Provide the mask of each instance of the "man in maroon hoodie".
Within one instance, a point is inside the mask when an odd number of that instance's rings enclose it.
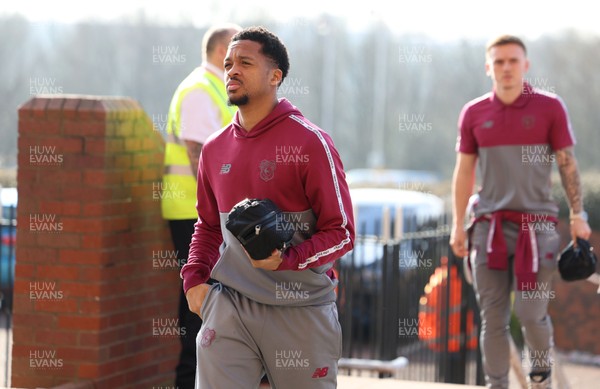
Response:
[[[333,272],[333,262],[353,248],[354,234],[352,206],[341,159],[329,135],[308,121],[287,99],[277,99],[277,89],[290,69],[287,50],[278,37],[262,27],[252,27],[233,36],[224,62],[226,86],[229,102],[240,108],[231,124],[208,139],[203,148],[198,171],[197,209],[199,216],[192,239],[188,261],[181,272],[190,310],[200,315],[204,322],[197,339],[198,368],[196,376],[196,388],[256,388],[265,371],[273,388],[336,388],[337,362],[341,355],[341,333],[335,302],[336,279]],[[275,249],[269,259],[255,260],[248,257],[240,244],[225,227],[225,220],[232,207],[245,198],[270,198],[284,213],[283,218],[295,228],[293,245],[282,252]],[[205,283],[210,277],[219,282],[211,286]]]

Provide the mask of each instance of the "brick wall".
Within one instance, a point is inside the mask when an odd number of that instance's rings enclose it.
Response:
[[[598,325],[600,321],[600,295],[596,293],[598,286],[586,281],[564,282],[557,272],[553,282],[555,297],[550,301],[549,312],[553,321],[555,343],[557,348],[566,351],[582,351],[600,355],[600,338],[598,334]],[[563,247],[569,242],[568,221],[560,221],[559,226],[562,237]],[[595,249],[596,255],[600,252],[600,232],[594,232],[590,240]]]
[[[160,134],[154,130],[151,121],[135,101],[125,98],[77,96],[50,96],[32,98],[19,109],[18,171],[18,220],[14,298],[12,369],[12,387],[48,387],[72,381],[90,380],[99,388],[151,388],[155,385],[172,384],[179,347],[177,312],[180,283],[177,263],[167,259],[174,257],[167,226],[160,214],[159,193],[164,147]]]

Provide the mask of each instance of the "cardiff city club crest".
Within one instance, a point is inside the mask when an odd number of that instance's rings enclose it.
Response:
[[[210,346],[213,342],[214,341],[216,336],[216,332],[215,330],[208,327],[206,327],[202,330],[201,337],[201,344],[202,348],[206,348]]]
[[[260,162],[260,178],[264,181],[269,181],[273,179],[276,166],[276,164],[274,161],[264,160]]]
[[[527,115],[522,117],[522,123],[524,128],[527,129],[531,129],[534,125],[535,121],[535,117],[532,115]]]

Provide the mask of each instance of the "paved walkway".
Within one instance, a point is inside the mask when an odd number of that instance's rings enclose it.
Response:
[[[338,376],[338,389],[465,389],[474,388],[480,389],[483,388],[478,386],[447,384],[435,383],[395,380],[391,379],[381,379],[360,377]]]
[[[563,362],[562,365],[562,371],[566,381],[567,385],[560,387],[556,376],[553,374],[553,389],[596,389],[600,388],[600,367],[595,366],[575,364]],[[520,389],[517,378],[511,370],[510,379],[510,389]]]
[[[388,379],[381,379],[362,377],[338,376],[338,389],[477,389],[483,388],[479,386],[434,383],[407,381]],[[563,387],[554,386],[554,389],[596,389],[600,387],[600,367],[587,366],[570,364],[565,364],[563,368],[568,380],[569,386]],[[516,379],[511,373],[511,378],[510,389],[520,389]],[[5,389],[6,387],[0,384],[0,389]]]
[[[576,365],[572,364],[566,364],[563,368],[571,389],[595,389],[600,388],[600,367]]]
[[[419,382],[387,379],[380,379],[354,376],[352,377],[340,375],[338,379],[338,389],[453,389],[482,388],[477,386],[458,385],[448,384]],[[561,388],[556,385],[556,380],[554,380],[555,384],[554,389],[596,389],[600,388],[600,367],[596,366],[584,365],[567,362],[562,362],[561,366],[569,385]],[[6,315],[0,314],[0,389],[7,387],[7,368],[9,364],[7,357],[8,346],[11,341],[10,336],[12,331],[6,331],[7,326]],[[510,389],[520,389],[515,375],[511,373],[510,382]]]

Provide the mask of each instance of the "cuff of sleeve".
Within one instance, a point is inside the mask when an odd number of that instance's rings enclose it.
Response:
[[[464,154],[477,154],[478,152],[477,148],[473,147],[463,146],[458,146],[456,149],[456,151]]]
[[[203,279],[199,274],[193,274],[189,272],[184,272],[182,271],[186,269],[182,269],[181,276],[183,280],[183,285],[184,293],[187,293],[188,290],[193,287],[200,284],[205,283],[207,282],[208,278],[207,279]]]
[[[295,259],[285,253],[282,256],[282,262],[277,269],[277,271],[282,270],[298,270],[298,265]]]

